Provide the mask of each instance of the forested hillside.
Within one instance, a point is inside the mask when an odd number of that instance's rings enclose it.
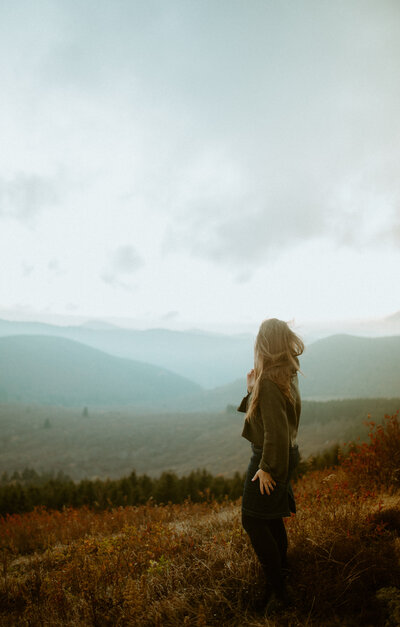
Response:
[[[175,399],[201,390],[200,386],[185,378],[162,368],[146,363],[115,357],[77,342],[58,337],[30,336],[20,336],[0,337],[0,398],[1,402],[16,400],[67,406],[80,406],[88,404],[99,406],[139,405],[153,403],[160,407],[165,399]]]
[[[19,471],[29,467],[39,471],[63,471],[74,479],[87,477],[116,478],[128,474],[134,469],[139,473],[146,473],[153,477],[168,469],[184,476],[197,468],[205,468],[208,472],[230,476],[247,467],[250,450],[250,443],[241,437],[244,415],[236,411],[236,405],[229,405],[222,412],[160,413],[141,413],[133,409],[108,409],[98,410],[91,407],[71,408],[17,404],[1,404],[0,409],[0,473]],[[337,442],[346,441],[367,434],[362,422],[370,414],[376,420],[385,413],[392,413],[400,409],[400,398],[394,399],[354,399],[326,402],[303,402],[298,438],[301,453],[305,457],[328,448]]]

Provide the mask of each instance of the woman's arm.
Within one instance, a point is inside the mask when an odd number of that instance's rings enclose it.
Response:
[[[288,471],[289,453],[289,431],[286,408],[286,401],[284,395],[275,383],[267,379],[263,379],[261,383],[259,397],[259,404],[260,412],[263,424],[264,434],[263,451],[261,460],[259,466],[260,469],[271,474],[274,479],[282,481],[286,479]]]
[[[250,397],[250,393],[248,393],[242,400],[239,406],[237,407],[237,411],[245,413],[247,412],[248,402]]]
[[[254,369],[253,369],[247,373],[247,394],[242,400],[240,404],[237,409],[237,411],[245,413],[247,412],[249,398],[252,390],[254,386]]]

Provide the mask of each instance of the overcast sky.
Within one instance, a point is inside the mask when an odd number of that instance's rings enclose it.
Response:
[[[400,309],[400,2],[385,0],[140,0],[4,0],[0,6],[0,241],[1,255],[0,316],[44,320],[56,315],[130,319],[133,325],[185,328],[245,329],[267,317],[301,320],[324,320],[386,316]]]

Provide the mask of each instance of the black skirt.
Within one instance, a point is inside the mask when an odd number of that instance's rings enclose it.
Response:
[[[259,465],[262,454],[262,449],[258,448],[251,444],[252,451],[253,453],[248,467],[244,485],[242,503],[242,511],[246,514],[260,518],[270,518],[291,517],[291,512],[296,513],[296,507],[295,500],[290,480],[294,470],[298,464],[300,459],[298,445],[291,446],[289,450],[289,462],[288,477],[285,482],[281,482],[277,481],[275,487],[269,495],[266,493],[262,494],[260,490],[260,486],[258,477],[253,483],[252,478],[259,469]]]

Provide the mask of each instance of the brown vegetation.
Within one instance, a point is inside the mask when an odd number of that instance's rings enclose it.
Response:
[[[0,521],[2,578],[0,591],[1,621],[3,625],[130,625],[134,626],[169,625],[311,625],[315,626],[394,625],[399,611],[400,567],[400,495],[395,453],[400,450],[399,422],[397,416],[386,416],[384,426],[370,425],[371,440],[369,445],[352,445],[352,454],[337,467],[311,472],[300,479],[295,486],[298,513],[286,521],[289,539],[290,581],[296,602],[291,611],[268,620],[253,613],[252,606],[264,581],[246,535],[240,526],[240,503],[207,501],[180,505],[121,507],[108,511],[94,512],[87,508],[69,509],[60,512],[37,509],[27,514],[7,516]]]

